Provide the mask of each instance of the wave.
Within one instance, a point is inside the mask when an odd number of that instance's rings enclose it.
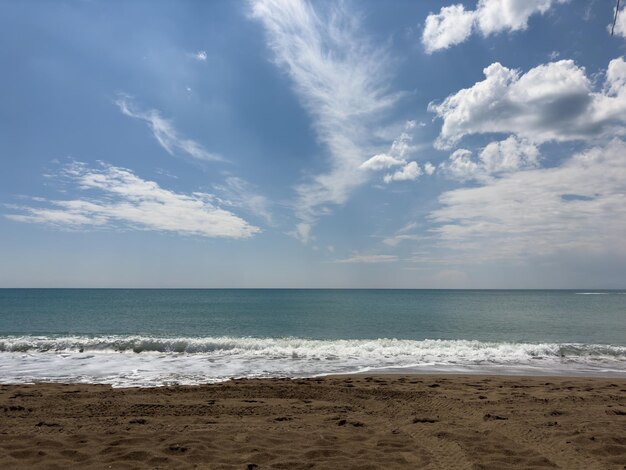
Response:
[[[379,356],[383,357],[410,356],[417,358],[429,358],[505,362],[523,359],[560,358],[587,358],[592,357],[622,359],[626,360],[626,346],[570,343],[533,343],[487,342],[472,340],[435,340],[363,339],[318,340],[291,337],[283,338],[227,337],[171,337],[121,336],[16,336],[0,337],[0,352],[71,352],[167,353],[217,355],[316,358],[320,359],[331,358]]]
[[[235,377],[307,377],[319,375],[366,372],[364,371],[487,373],[586,375],[604,374],[626,376],[626,346],[614,345],[564,343],[516,343],[463,340],[436,340],[362,339],[320,340],[297,338],[214,337],[85,336],[0,336],[0,383],[24,383],[44,381],[60,382],[104,383],[116,386],[158,386],[170,384],[196,384],[220,381]]]

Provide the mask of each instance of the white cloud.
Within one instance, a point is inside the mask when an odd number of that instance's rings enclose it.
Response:
[[[387,154],[377,154],[366,161],[360,165],[360,168],[366,170],[374,170],[374,171],[386,169],[396,166],[404,165],[406,161]]]
[[[405,234],[417,228],[418,226],[417,222],[411,222],[405,225],[396,232],[396,234]]]
[[[459,4],[441,8],[440,13],[436,14],[430,14],[426,19],[422,37],[422,42],[427,53],[429,54],[441,49],[445,49],[457,44],[464,42],[471,34],[475,19],[475,15],[473,11],[465,11],[463,4]]]
[[[422,42],[428,54],[463,42],[468,39],[473,32],[479,32],[485,37],[499,32],[525,30],[528,26],[528,19],[535,14],[545,14],[554,4],[563,3],[569,0],[479,0],[476,10],[465,10],[463,5],[459,4],[441,8],[438,14],[431,13],[426,19],[422,38]]]
[[[529,142],[518,139],[514,136],[511,136],[502,141],[489,143],[480,153],[479,158],[487,174],[498,174],[536,167],[539,165],[539,151],[537,147]]]
[[[418,224],[416,222],[412,222],[397,230],[394,234],[383,239],[383,243],[389,246],[396,246],[405,241],[413,241],[422,240],[426,238],[424,235],[419,235],[413,232],[418,228]]]
[[[626,38],[626,5],[618,13],[614,29],[613,31],[614,35],[620,36]],[[607,27],[610,31],[612,28],[612,23]],[[615,8],[614,11],[615,13]]]
[[[301,222],[296,225],[294,232],[290,232],[290,235],[294,236],[300,240],[304,243],[307,243],[315,238],[311,236],[311,231],[312,227],[311,224],[305,222]]]
[[[405,124],[405,132],[402,132],[398,138],[394,139],[391,145],[388,153],[375,155],[368,160],[361,164],[360,169],[374,171],[387,169],[398,166],[404,167],[395,172],[384,176],[383,181],[388,184],[393,181],[414,180],[422,174],[422,171],[415,161],[409,162],[404,157],[415,150],[411,147],[412,137],[407,131],[416,128],[416,121],[407,121]]]
[[[161,188],[156,182],[142,179],[127,169],[104,164],[99,169],[92,169],[81,163],[73,163],[63,169],[60,175],[77,189],[85,193],[85,197],[69,200],[47,200],[39,198],[32,200],[40,204],[29,206],[10,206],[16,213],[4,215],[10,219],[23,222],[48,224],[69,228],[79,228],[84,226],[121,227],[132,229],[162,231],[206,237],[247,238],[261,231],[258,227],[253,226],[234,214],[218,207],[214,203],[214,196],[204,193],[181,194]]]
[[[224,160],[220,155],[210,152],[199,143],[193,140],[184,138],[179,134],[170,121],[162,117],[159,111],[152,109],[146,111],[138,109],[130,100],[127,96],[121,94],[115,102],[122,112],[122,113],[130,117],[142,120],[147,123],[159,144],[171,155],[185,155],[201,161],[222,161]]]
[[[621,99],[620,105],[623,105],[623,101],[626,100],[626,62],[621,58],[610,61],[607,69],[605,86],[605,90],[608,95],[617,97]]]
[[[422,170],[415,161],[410,161],[412,162],[407,163],[403,168],[391,174],[384,175],[384,182],[389,183],[393,181],[411,181],[415,180],[422,174]]]
[[[311,115],[318,138],[330,151],[330,171],[312,177],[310,181],[298,187],[297,216],[308,229],[302,232],[309,237],[311,227],[319,216],[328,212],[330,205],[344,204],[355,188],[367,181],[367,173],[358,170],[366,154],[371,154],[371,129],[377,127],[382,116],[396,100],[398,96],[388,93],[389,61],[384,50],[368,42],[359,31],[358,21],[354,14],[344,10],[345,4],[316,3],[317,11],[309,2],[293,0],[254,0],[250,2],[252,17],[259,20],[266,30],[268,46],[272,49],[277,64],[287,72],[301,101]]]
[[[447,176],[461,181],[472,180],[484,180],[491,177],[526,169],[539,167],[539,149],[531,143],[512,136],[502,141],[489,143],[479,154],[476,160],[472,158],[472,152],[466,149],[458,149],[451,154],[448,161],[440,164],[440,168]]]
[[[476,10],[477,24],[478,28],[483,35],[488,36],[488,35],[505,31],[517,31],[527,29],[529,18],[535,14],[544,14],[557,3],[564,3],[569,0],[480,0]]]
[[[626,158],[626,143],[618,138],[603,146],[597,146],[573,156],[559,167],[535,169],[506,174],[500,178],[490,179],[480,187],[459,189],[443,193],[439,199],[443,207],[431,213],[430,218],[438,224],[434,231],[444,248],[458,250],[468,257],[474,255],[476,259],[525,259],[563,252],[573,253],[626,255]]]
[[[192,53],[193,58],[199,61],[201,61],[203,62],[207,60],[207,55],[206,51],[202,50],[200,50],[193,54]]]
[[[413,150],[411,146],[412,136],[406,132],[402,132],[398,138],[393,140],[390,150],[392,154],[404,159],[408,153],[409,153]],[[415,129],[415,121],[408,121],[405,125],[405,130]]]
[[[436,143],[437,148],[449,148],[466,135],[486,133],[513,133],[534,143],[552,141],[585,140],[623,134],[626,121],[626,88],[625,84],[626,68],[624,61],[621,57],[611,61],[608,67],[603,90],[595,92],[583,69],[569,59],[537,66],[524,74],[495,63],[484,69],[486,79],[447,97],[441,104],[431,103],[427,109],[443,119],[442,129]]]
[[[426,162],[423,167],[424,173],[429,176],[435,173],[436,168],[432,163],[428,162]]]
[[[355,255],[348,258],[337,260],[334,262],[344,264],[354,264],[358,263],[366,264],[385,263],[394,262],[398,261],[398,257],[394,255]]]
[[[477,174],[482,174],[479,163],[478,163],[472,159],[472,151],[465,149],[456,149],[450,156],[448,161],[444,162],[439,165],[440,170],[448,176],[462,181],[475,178]]]

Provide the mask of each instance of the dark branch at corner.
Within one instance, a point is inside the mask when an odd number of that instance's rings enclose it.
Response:
[[[619,12],[620,2],[620,0],[617,0],[616,2],[616,6],[614,18],[611,30],[611,36],[615,35],[614,34],[614,30]]]

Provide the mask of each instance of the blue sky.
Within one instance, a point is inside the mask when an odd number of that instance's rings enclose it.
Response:
[[[305,2],[292,0],[224,1],[0,1],[0,260],[0,287],[193,287],[624,288],[626,276],[626,12],[619,15],[614,36],[609,33],[614,1],[538,0]]]

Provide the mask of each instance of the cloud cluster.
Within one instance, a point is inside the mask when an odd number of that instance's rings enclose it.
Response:
[[[127,169],[104,164],[99,169],[92,169],[82,163],[76,162],[64,168],[60,176],[69,182],[73,188],[85,193],[85,197],[68,200],[50,200],[39,198],[33,199],[36,205],[26,206],[9,206],[15,213],[4,215],[10,219],[23,222],[48,224],[69,228],[92,226],[161,231],[206,237],[247,238],[261,231],[233,213],[215,206],[213,195],[198,192],[183,194],[161,188],[156,182],[142,179]]]
[[[415,121],[408,121],[405,125],[405,129],[398,138],[393,141],[388,152],[375,155],[361,164],[359,168],[362,170],[371,171],[387,170],[396,167],[402,167],[394,172],[386,174],[382,179],[387,184],[393,181],[411,181],[415,180],[425,172],[431,175],[434,170],[434,166],[428,162],[424,165],[424,170],[414,161],[407,161],[406,156],[411,150],[411,146],[412,138],[408,131],[416,127]]]
[[[384,175],[384,182],[389,183],[393,181],[413,181],[417,179],[417,178],[424,173],[415,161],[412,161],[407,163],[404,167],[390,174]]]
[[[539,150],[535,145],[527,141],[521,140],[513,135],[504,140],[490,143],[479,152],[477,159],[473,158],[473,152],[466,149],[458,149],[451,154],[449,160],[439,165],[440,170],[449,177],[461,181],[473,180],[484,181],[492,177],[527,169],[539,167]]]
[[[442,7],[439,13],[435,14],[431,13],[426,19],[422,37],[422,43],[427,53],[432,53],[438,50],[445,49],[463,42],[469,38],[473,32],[478,32],[484,36],[488,36],[499,32],[525,30],[532,15],[545,13],[557,3],[564,3],[569,0],[479,0],[476,10],[466,10],[462,4]]]
[[[201,161],[224,161],[223,157],[217,154],[210,152],[203,146],[199,143],[193,140],[181,137],[170,121],[162,117],[159,111],[153,109],[147,110],[142,110],[132,103],[128,96],[124,95],[120,95],[115,103],[125,115],[146,122],[150,128],[156,140],[166,152],[173,156],[179,155],[188,156]]]
[[[608,66],[605,81],[601,90],[595,91],[592,82],[587,76],[583,67],[579,67],[571,60],[563,60],[537,66],[524,74],[495,63],[484,69],[485,79],[448,97],[440,104],[432,103],[427,108],[443,120],[442,128],[436,143],[437,148],[450,148],[466,135],[486,133],[500,133],[513,134],[537,144],[550,141],[586,140],[623,134],[626,121],[626,63],[621,57],[611,61]]]
[[[479,254],[484,259],[526,259],[560,252],[605,253],[626,255],[626,160],[626,142],[616,138],[605,145],[599,145],[573,156],[560,166],[551,168],[540,168],[506,174],[501,177],[488,180],[481,187],[457,189],[443,193],[439,199],[442,207],[429,215],[437,225],[434,230],[444,248]]]
[[[366,181],[366,174],[358,169],[365,155],[370,154],[372,128],[378,126],[378,121],[398,97],[388,92],[389,61],[384,50],[370,43],[359,31],[358,21],[352,13],[345,11],[343,4],[316,4],[317,10],[309,3],[299,0],[251,0],[251,16],[260,21],[266,31],[267,43],[273,52],[276,63],[288,74],[299,98],[313,118],[318,138],[330,151],[330,171],[312,177],[308,182],[297,187],[298,197],[296,213],[301,222],[295,234],[306,242],[310,234],[311,227],[318,217],[329,211],[329,205],[343,204],[354,189]]]

